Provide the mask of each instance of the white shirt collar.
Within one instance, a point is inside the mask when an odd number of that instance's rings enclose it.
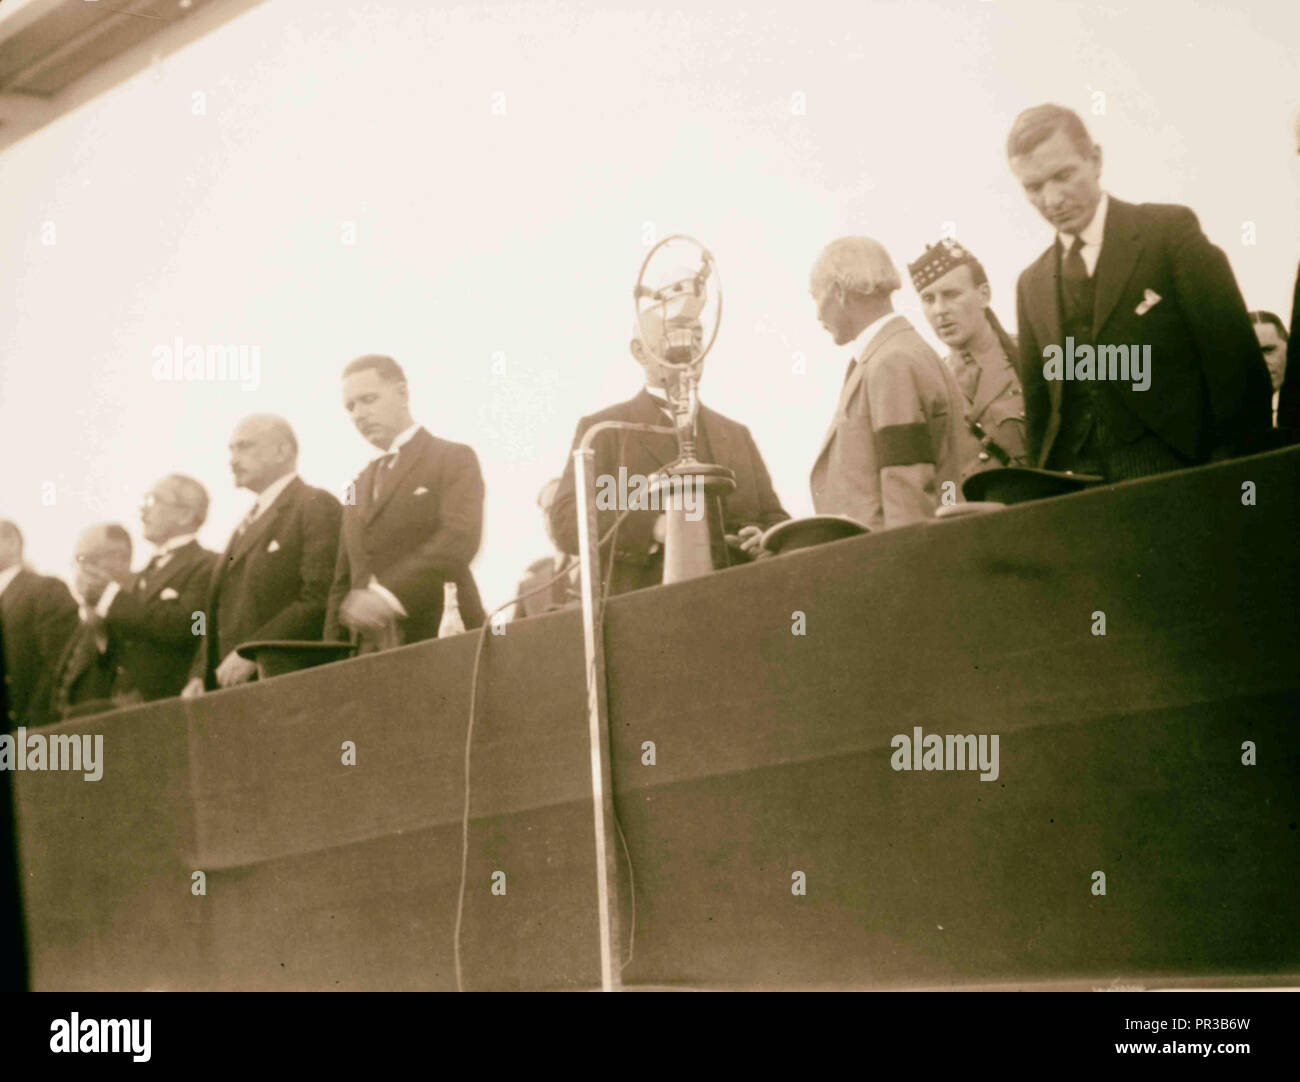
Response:
[[[1083,244],[1082,253],[1090,275],[1094,272],[1104,235],[1105,223],[1108,207],[1108,194],[1103,191],[1092,219],[1084,229],[1078,234]],[[1063,253],[1068,253],[1073,243],[1073,235],[1058,232],[1057,236]]]
[[[14,579],[23,569],[23,564],[19,562],[0,572],[0,593],[1,595]]]
[[[195,540],[197,534],[192,532],[173,537],[155,547],[154,555],[159,556],[173,552]]]
[[[418,422],[412,425],[395,437],[387,450],[379,451],[377,457],[381,457],[398,452],[406,443],[410,441],[421,427]]]
[[[291,471],[266,487],[257,497],[254,506],[256,510],[256,517],[260,517],[274,502],[279,496],[297,476],[297,472]]]
[[[863,328],[851,343],[854,359],[860,361],[867,350],[879,332],[888,321],[896,317],[899,313],[891,310]]]
[[[668,402],[667,394],[664,388],[646,384],[644,388],[646,392],[656,399],[665,404]]]

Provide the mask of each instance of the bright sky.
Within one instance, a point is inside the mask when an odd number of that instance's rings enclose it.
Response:
[[[0,515],[18,520],[37,568],[66,576],[76,534],[93,520],[122,520],[139,539],[139,496],[164,472],[190,472],[209,487],[214,505],[201,540],[220,550],[253,497],[232,487],[225,449],[232,425],[248,412],[281,412],[297,429],[305,479],[339,493],[373,453],[345,419],[338,373],[354,355],[387,351],[408,369],[416,417],[436,434],[473,445],[488,488],[485,541],[474,568],[490,608],[508,599],[525,564],[548,550],[534,495],[562,467],[579,416],[635,394],[641,373],[627,353],[632,287],[649,239],[687,231],[715,252],[724,288],[725,318],[702,383],[704,401],[752,428],[788,511],[811,514],[807,473],[833,411],[846,359],[816,322],[807,275],[821,246],[843,233],[883,240],[901,270],[950,223],[989,269],[997,312],[1013,326],[1015,276],[1051,239],[1008,171],[1002,147],[1018,110],[1049,99],[1078,109],[1103,147],[1105,186],[1124,200],[1187,203],[1231,260],[1249,304],[1288,315],[1300,244],[1300,166],[1290,136],[1300,68],[1300,5],[1263,0],[1225,7],[1216,0],[966,0],[787,4],[770,2],[435,4],[351,0],[272,0],[0,154],[0,244],[7,253],[0,301]],[[240,344],[260,350],[260,385],[156,382],[153,350],[180,337],[187,344]],[[929,336],[910,285],[896,303]]]

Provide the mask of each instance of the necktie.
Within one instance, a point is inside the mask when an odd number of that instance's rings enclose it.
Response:
[[[378,501],[383,490],[383,480],[388,470],[392,468],[396,461],[400,449],[395,449],[387,452],[376,459],[376,465],[372,488],[372,502]]]
[[[851,357],[848,363],[842,385],[847,383],[857,363],[857,357]]]
[[[968,350],[962,350],[960,355],[962,363],[956,374],[957,381],[962,390],[964,395],[969,402],[974,402],[976,395],[981,373],[980,367]]]
[[[1093,313],[1092,285],[1082,253],[1083,241],[1076,235],[1062,266],[1063,294],[1069,315],[1090,327]]]
[[[147,588],[147,582],[150,577],[157,569],[162,559],[164,554],[160,552],[154,555],[148,562],[137,578],[136,583],[136,591],[143,593]]]
[[[236,534],[237,537],[242,537],[257,517],[258,506],[256,501],[241,521],[237,527]]]

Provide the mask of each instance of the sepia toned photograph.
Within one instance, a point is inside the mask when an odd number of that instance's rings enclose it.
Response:
[[[33,1047],[148,1061],[151,1033],[68,993],[458,991],[1246,992],[1300,989],[1300,346],[1300,7],[1283,0],[671,0],[0,0],[0,661],[2,665],[0,966],[6,990],[58,993]],[[1188,1005],[1182,1016],[1134,1015],[1102,1039],[1109,1056],[1251,1057],[1251,1032]]]

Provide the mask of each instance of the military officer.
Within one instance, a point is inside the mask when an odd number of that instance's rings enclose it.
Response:
[[[991,290],[983,267],[970,251],[947,239],[928,248],[908,269],[932,330],[950,350],[945,358],[964,397],[966,434],[962,445],[963,477],[987,468],[1029,465],[1025,428],[1025,408],[1021,385],[1013,361],[1018,355],[1018,344],[1003,328],[990,306]]]

